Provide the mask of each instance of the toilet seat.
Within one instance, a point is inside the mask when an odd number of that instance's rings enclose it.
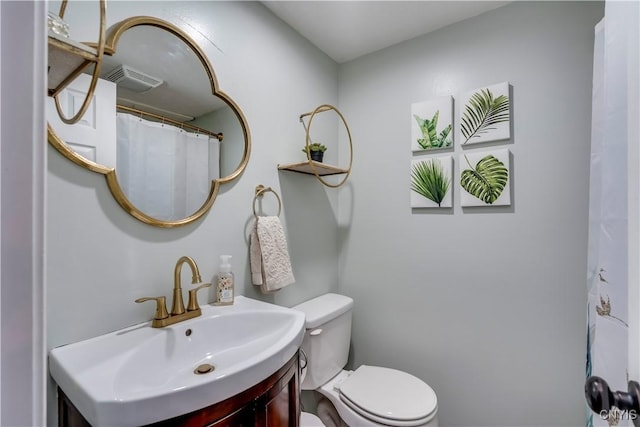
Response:
[[[435,416],[437,409],[437,398],[433,389],[421,380],[414,376],[404,372],[388,368],[363,365],[357,369],[339,386],[340,400],[360,415],[375,422],[396,427],[407,427],[425,424]]]

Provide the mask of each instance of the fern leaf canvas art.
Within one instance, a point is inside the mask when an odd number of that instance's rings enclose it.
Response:
[[[460,126],[461,145],[466,145],[494,141],[510,139],[510,99],[509,82],[498,84],[477,89],[469,92],[462,98],[462,103]]]
[[[411,147],[413,152],[448,148],[453,146],[453,98],[449,96],[435,98],[430,100],[411,104],[411,121],[412,125],[411,130]]]
[[[410,184],[411,194],[411,208],[441,208],[452,207],[452,168],[453,160],[452,156],[439,156],[437,157],[430,157],[416,158],[411,161],[411,180]]]
[[[507,206],[511,204],[510,185],[511,178],[510,153],[508,149],[497,149],[495,150],[468,152],[461,154],[459,162],[460,166],[459,181],[461,206],[465,207],[476,206]]]

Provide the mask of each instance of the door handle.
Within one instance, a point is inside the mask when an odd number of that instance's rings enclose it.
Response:
[[[593,376],[588,378],[585,384],[585,396],[588,404],[592,411],[605,419],[607,419],[614,414],[613,407],[617,408],[619,416],[623,419],[628,419],[632,420],[635,427],[640,427],[640,384],[635,381],[628,381],[628,392],[618,391],[612,391],[605,380],[597,376]]]

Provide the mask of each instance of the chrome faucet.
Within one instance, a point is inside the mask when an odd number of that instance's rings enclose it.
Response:
[[[156,300],[156,312],[151,327],[160,328],[185,320],[197,317],[201,315],[201,310],[198,304],[197,297],[197,291],[203,288],[210,287],[210,283],[203,284],[189,291],[189,298],[186,312],[185,310],[181,284],[181,272],[183,264],[188,264],[192,272],[192,283],[196,284],[201,282],[200,274],[197,265],[193,259],[187,256],[182,256],[177,262],[174,271],[174,278],[173,299],[171,313],[168,313],[166,307],[166,299],[164,296],[156,297],[144,297],[135,300],[136,304],[151,300]]]

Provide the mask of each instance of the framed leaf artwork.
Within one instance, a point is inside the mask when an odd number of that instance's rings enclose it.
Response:
[[[411,148],[413,152],[435,150],[453,147],[453,98],[449,96],[435,98],[430,100],[411,104]]]
[[[509,82],[502,83],[477,89],[469,92],[462,97],[462,105],[460,123],[460,141],[462,146],[479,143],[510,139],[510,103]]]
[[[462,207],[477,206],[506,206],[511,204],[510,191],[511,174],[510,159],[510,153],[508,149],[496,149],[494,150],[467,152],[460,155],[459,162],[459,173],[460,199]]]
[[[452,174],[453,156],[445,156],[414,158],[411,162],[411,180],[410,184],[411,202],[411,208],[445,208],[452,207]]]

